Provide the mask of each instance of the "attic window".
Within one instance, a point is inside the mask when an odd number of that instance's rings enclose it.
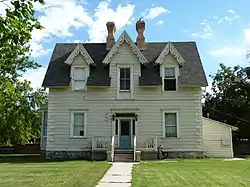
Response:
[[[74,67],[73,69],[72,84],[72,89],[75,90],[84,90],[86,87],[86,82],[87,78],[86,73],[86,68],[82,67]]]
[[[164,68],[164,79],[163,81],[164,91],[176,91],[177,89],[177,80],[176,71],[174,70],[177,70],[173,67],[174,68],[170,67],[172,68]]]

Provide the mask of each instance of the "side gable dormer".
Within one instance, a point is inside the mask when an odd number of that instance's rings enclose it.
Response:
[[[180,67],[184,66],[185,62],[185,60],[184,59],[173,45],[171,42],[168,42],[159,56],[156,60],[155,63],[160,65],[160,76],[162,80],[162,91],[176,91],[180,88],[179,87]]]
[[[70,65],[70,78],[71,76],[70,86],[72,91],[81,90],[86,90],[87,86],[87,80],[90,74],[90,67],[91,65],[95,66],[95,64],[94,62],[84,47],[80,42],[71,53],[65,62],[66,64]]]

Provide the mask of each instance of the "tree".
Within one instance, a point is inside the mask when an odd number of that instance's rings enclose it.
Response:
[[[29,69],[34,69],[40,67],[38,63],[30,59],[30,47],[29,42],[31,38],[31,34],[34,29],[42,29],[42,27],[34,16],[35,12],[32,5],[38,0],[16,0],[10,2],[11,5],[6,10],[6,16],[0,15],[0,121],[1,119],[0,128],[0,144],[14,144],[27,143],[30,138],[39,137],[40,128],[41,116],[39,109],[40,105],[46,100],[45,90],[41,89],[34,91],[31,87],[29,81],[19,81],[22,74]],[[44,3],[43,0],[39,0],[40,3]]]
[[[212,87],[213,94],[206,93],[205,98],[205,102],[203,106],[203,116],[206,116],[208,112],[210,117],[211,118],[222,122],[226,122],[231,125],[239,127],[239,131],[235,133],[235,137],[242,138],[250,138],[250,106],[249,108],[250,100],[250,84],[248,76],[248,72],[249,72],[248,68],[244,68],[239,66],[232,67],[227,67],[223,64],[220,64],[220,68],[217,72],[215,76],[209,76],[213,78]]]

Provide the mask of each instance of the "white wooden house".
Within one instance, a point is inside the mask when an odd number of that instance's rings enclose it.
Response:
[[[157,159],[157,147],[161,145],[164,151],[172,157],[202,157],[204,153],[203,144],[204,138],[201,102],[201,88],[207,86],[207,82],[197,47],[195,42],[146,42],[143,33],[145,29],[145,22],[141,20],[136,23],[137,38],[135,43],[125,30],[116,41],[114,37],[115,25],[112,21],[107,23],[108,34],[106,43],[58,43],[55,47],[42,86],[49,89],[48,102],[44,110],[44,119],[41,142],[41,149],[47,158],[79,158],[100,160],[107,159],[112,161],[124,158],[136,160],[136,156],[146,159]]]

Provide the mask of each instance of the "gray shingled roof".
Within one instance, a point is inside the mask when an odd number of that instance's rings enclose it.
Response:
[[[180,84],[195,86],[207,86],[207,81],[201,61],[199,55],[197,47],[195,42],[171,42],[184,59],[186,61],[183,67],[180,67]],[[42,86],[46,87],[59,86],[69,86],[70,80],[70,66],[64,63],[67,58],[76,46],[78,44],[72,43],[59,43],[55,46],[44,80]],[[109,66],[102,64],[102,60],[104,59],[108,52],[106,49],[106,43],[83,43],[83,45],[97,66],[91,66],[90,75],[87,82],[87,86],[110,86],[109,70]],[[139,86],[146,86],[161,85],[161,79],[159,73],[159,65],[155,65],[155,61],[162,51],[167,43],[168,42],[161,42],[157,43],[147,43],[147,49],[141,52],[145,56],[149,63],[147,66],[141,64],[141,76],[139,82]]]

